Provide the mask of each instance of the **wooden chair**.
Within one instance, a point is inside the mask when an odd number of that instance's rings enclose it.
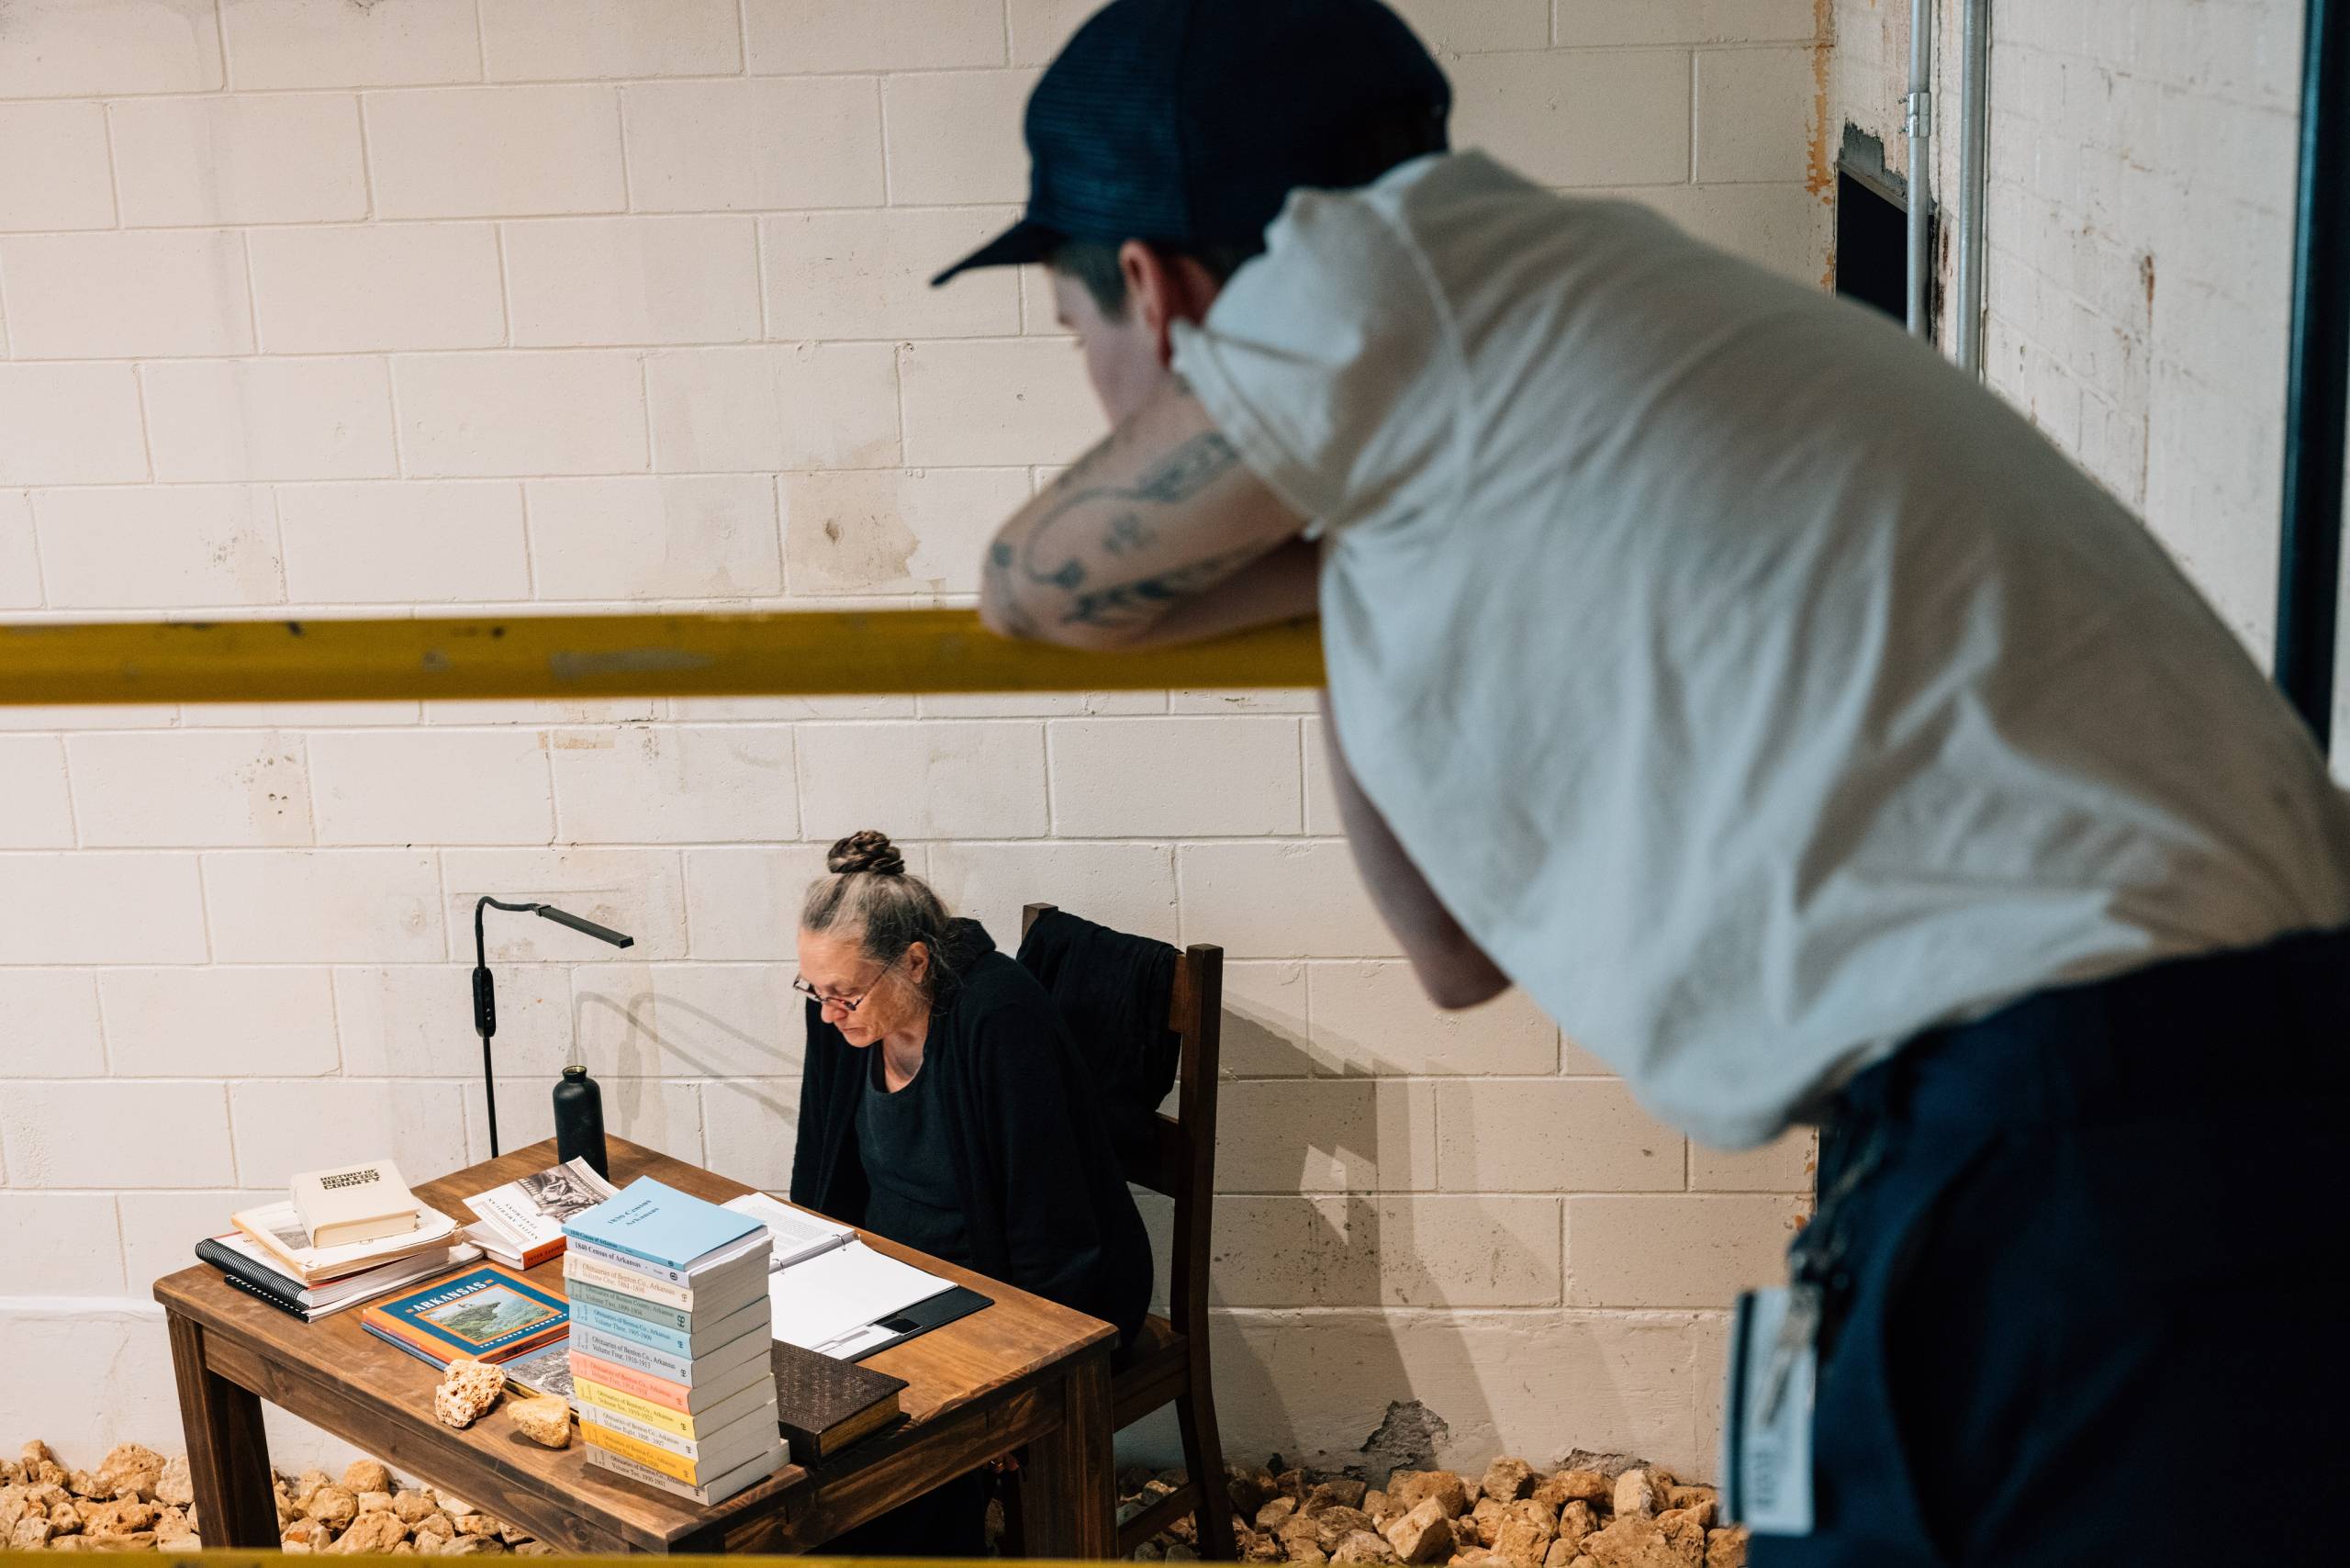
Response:
[[[1113,1426],[1122,1429],[1170,1402],[1175,1405],[1188,1473],[1188,1483],[1119,1527],[1119,1553],[1124,1558],[1184,1512],[1196,1514],[1198,1549],[1203,1558],[1230,1561],[1235,1554],[1226,1475],[1214,1406],[1207,1315],[1224,950],[1215,946],[1192,945],[1177,959],[1169,1003],[1169,1026],[1180,1038],[1177,1115],[1157,1114],[1155,1148],[1129,1161],[1126,1174],[1131,1182],[1173,1199],[1173,1230],[1169,1318],[1149,1315],[1113,1376]],[[1035,920],[1056,906],[1030,903],[1024,912],[1023,938]]]

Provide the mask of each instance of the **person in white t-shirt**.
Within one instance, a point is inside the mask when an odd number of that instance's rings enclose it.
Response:
[[[1434,1000],[1459,1008],[1520,986],[1662,1117],[1710,1145],[1749,1148],[1803,1122],[1824,1125],[1819,1213],[1793,1249],[1792,1327],[1732,1385],[1733,1461],[1807,1438],[1779,1493],[1734,1473],[1762,1563],[2186,1562],[2195,1532],[2153,1529],[2187,1447],[2212,1467],[2350,1475],[2325,1299],[2300,1255],[2323,1231],[2350,1032],[2350,810],[2307,731],[2143,528],[2012,409],[1885,319],[1702,243],[1638,205],[1554,196],[1480,152],[1446,151],[1447,85],[1408,28],[1372,0],[1116,0],[1075,34],[1028,104],[1033,194],[1022,222],[955,268],[1042,262],[1115,429],[1004,527],[987,556],[982,612],[1005,633],[1105,649],[1202,637],[1318,611],[1326,656],[1333,774],[1364,879]],[[1784,1416],[1817,1326],[1817,1421]],[[2277,1345],[2317,1348],[2280,1376]]]

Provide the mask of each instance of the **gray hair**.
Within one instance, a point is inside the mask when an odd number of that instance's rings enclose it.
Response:
[[[866,958],[885,966],[896,964],[916,941],[925,944],[934,975],[924,985],[933,993],[946,976],[944,946],[950,916],[942,901],[925,881],[906,872],[903,857],[886,835],[876,830],[862,830],[836,842],[826,855],[827,872],[808,886],[800,916],[800,927],[816,935],[856,937]]]

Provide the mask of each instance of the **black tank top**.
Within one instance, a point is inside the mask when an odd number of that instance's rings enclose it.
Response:
[[[886,1088],[882,1050],[878,1046],[867,1049],[869,1061],[856,1118],[859,1153],[870,1187],[864,1228],[957,1264],[969,1265],[972,1257],[962,1202],[945,1140],[945,1126],[935,1097],[936,1073],[921,1070],[908,1085],[893,1092]]]

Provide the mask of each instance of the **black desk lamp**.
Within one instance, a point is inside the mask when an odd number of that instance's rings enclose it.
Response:
[[[634,938],[544,903],[506,902],[486,895],[477,900],[475,916],[476,963],[473,975],[475,1023],[483,1045],[486,1097],[491,1153],[494,1159],[500,1154],[495,1101],[491,1043],[497,1028],[493,980],[487,965],[483,929],[483,910],[493,907],[506,912],[531,913],[621,948],[632,947]]]

